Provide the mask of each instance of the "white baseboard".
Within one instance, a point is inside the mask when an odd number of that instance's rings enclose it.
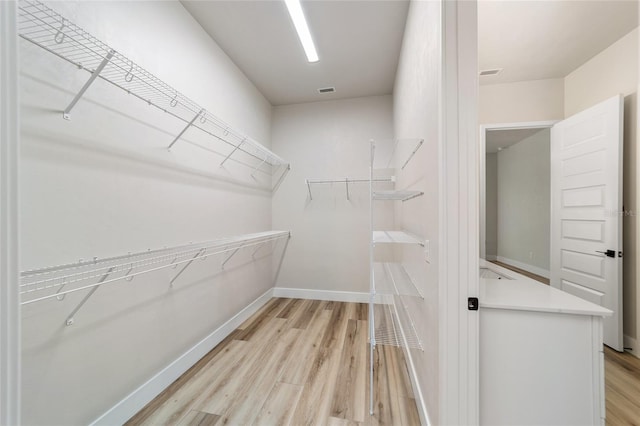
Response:
[[[627,335],[624,335],[623,344],[624,348],[632,348],[626,351],[639,358],[640,358],[640,348],[638,348],[637,344],[637,340]]]
[[[123,424],[139,411],[211,350],[234,330],[238,327],[261,307],[268,302],[273,295],[273,289],[269,289],[245,308],[166,367],[94,421],[91,425],[106,425]]]
[[[277,287],[273,289],[273,297],[280,297],[304,299],[321,300],[346,302],[363,303],[369,303],[369,293],[359,292],[337,291],[319,290],[295,288],[287,288]]]
[[[497,255],[488,255],[488,253],[485,257],[486,260],[489,261],[494,261],[498,260],[497,257]]]
[[[545,269],[514,260],[500,256],[497,256],[497,261],[504,263],[509,265],[526,271],[543,277],[549,279],[550,279],[550,271]]]

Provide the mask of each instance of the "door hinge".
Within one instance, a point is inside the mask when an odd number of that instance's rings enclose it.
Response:
[[[479,301],[477,297],[469,297],[468,300],[468,310],[473,311],[477,311],[479,308]]]

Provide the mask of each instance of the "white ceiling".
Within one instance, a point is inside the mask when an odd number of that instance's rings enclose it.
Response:
[[[546,129],[535,128],[533,129],[517,129],[495,130],[488,130],[486,134],[486,154],[495,153],[502,149],[505,149],[520,142],[529,137]]]
[[[303,0],[303,7],[321,60],[315,64],[308,63],[282,0],[180,0],[186,8],[273,105],[277,105],[385,94],[392,92],[408,7],[408,0]],[[505,68],[499,75],[480,77],[481,84],[490,84],[550,78],[562,78],[626,34],[638,25],[638,0],[480,0],[478,8],[479,20],[479,69]],[[334,85],[337,93],[319,94],[316,89]]]
[[[303,6],[320,58],[319,62],[310,64],[307,60],[283,1],[193,1],[181,0],[185,7],[273,105],[278,105],[373,95],[391,94],[403,35],[408,7],[408,0],[368,1],[304,1]],[[328,86],[336,87],[336,92],[331,94],[319,94],[316,89]]]
[[[499,75],[480,77],[481,84],[490,84],[564,77],[617,40],[638,26],[638,0],[617,1],[609,0],[596,1],[564,0],[541,1],[517,0],[504,1],[480,0],[478,8],[479,24],[479,70],[505,68]]]

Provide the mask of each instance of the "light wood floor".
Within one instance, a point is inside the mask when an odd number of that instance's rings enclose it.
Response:
[[[287,425],[419,425],[419,419],[401,349],[389,346],[378,346],[374,358],[376,374],[374,380],[376,402],[374,416],[368,416],[368,312],[366,304],[346,303],[276,298],[269,302],[127,423],[133,425],[169,424],[174,425]]]
[[[628,353],[620,353],[605,347],[605,377],[606,409],[607,425],[640,425],[640,359]]]

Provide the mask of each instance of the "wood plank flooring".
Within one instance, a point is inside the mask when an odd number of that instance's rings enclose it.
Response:
[[[615,426],[622,425],[640,425],[640,359],[628,353],[619,353],[605,346],[605,369],[606,421],[607,425]]]
[[[274,298],[131,419],[126,425],[288,425],[416,425],[420,424],[402,349],[390,346],[378,346],[374,355],[375,414],[370,417],[368,408],[369,392],[368,310],[365,304]]]

